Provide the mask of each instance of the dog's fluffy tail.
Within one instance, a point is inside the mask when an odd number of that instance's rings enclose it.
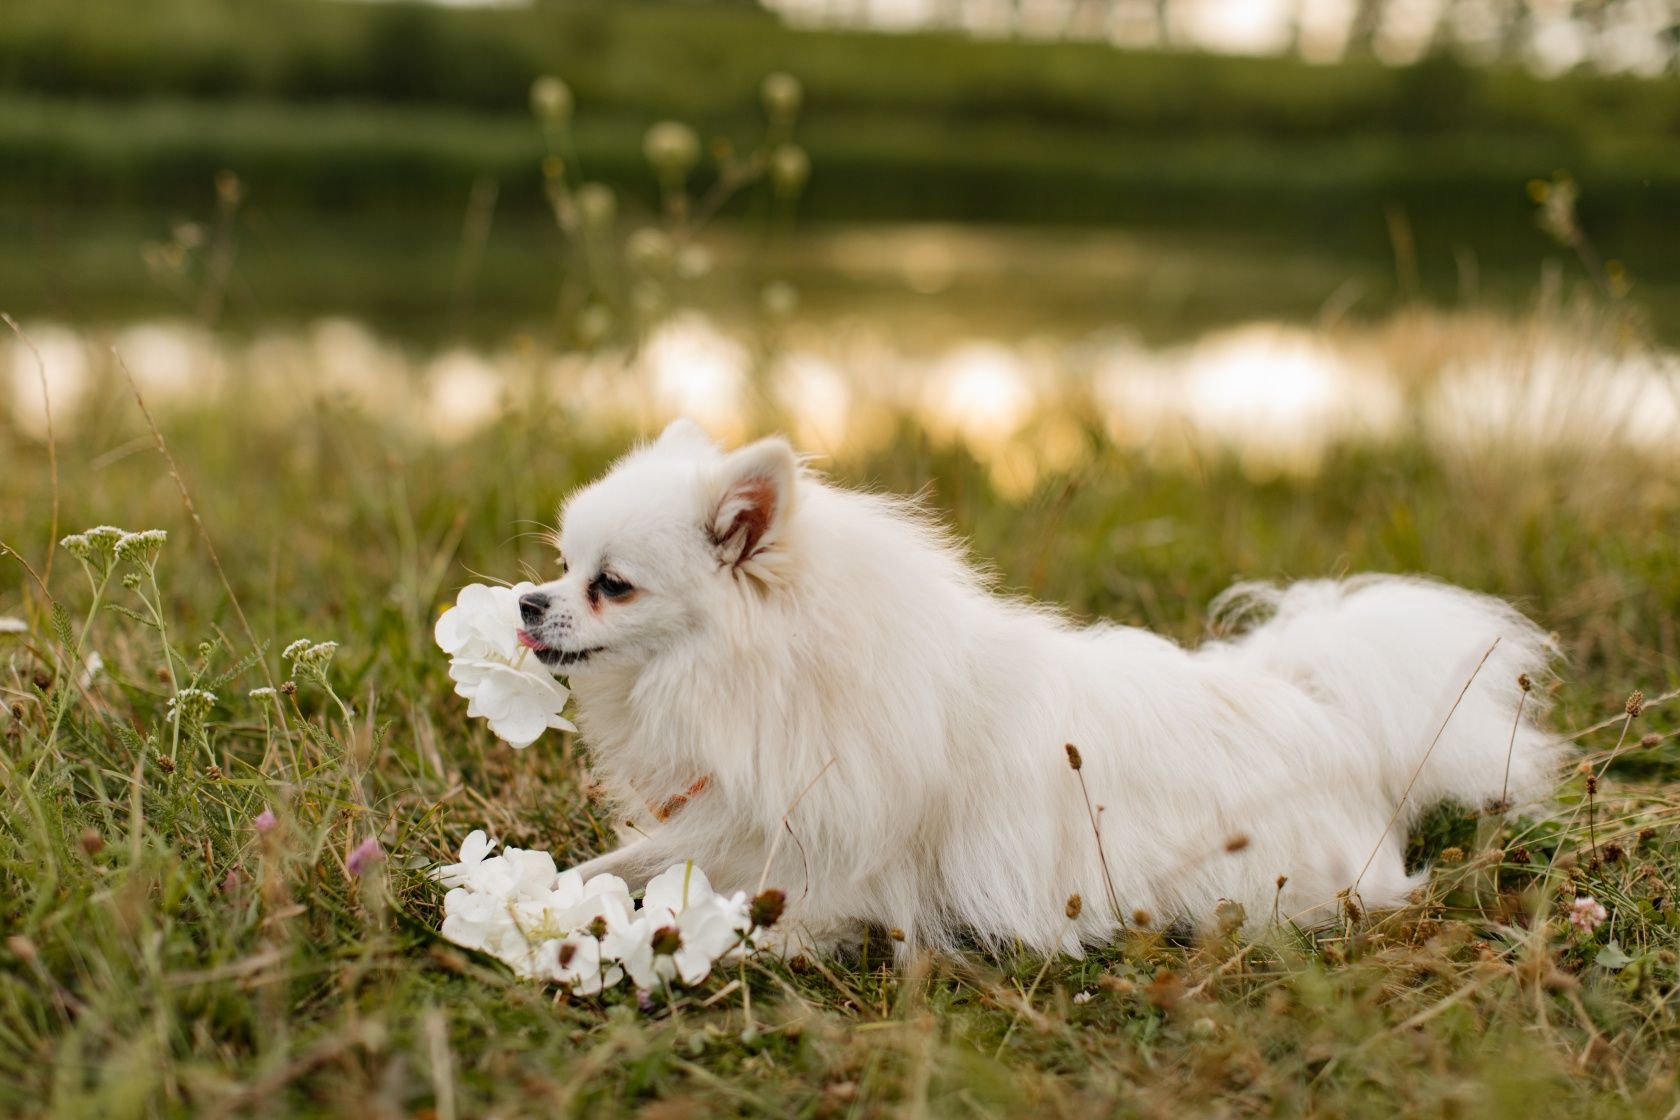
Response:
[[[1450,798],[1476,808],[1501,799],[1520,805],[1551,793],[1564,745],[1541,728],[1557,646],[1537,626],[1503,601],[1422,579],[1368,575],[1343,581],[1308,581],[1284,587],[1250,584],[1235,586],[1215,603],[1215,616],[1229,626],[1253,628],[1217,649],[1247,665],[1279,674],[1348,716],[1380,753],[1380,778],[1409,825],[1428,807]]]

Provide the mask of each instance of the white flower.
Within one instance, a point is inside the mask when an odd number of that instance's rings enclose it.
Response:
[[[689,986],[704,980],[720,961],[735,959],[751,947],[751,907],[744,892],[725,897],[716,893],[703,873],[690,862],[675,865],[650,882],[639,911],[623,879],[603,874],[585,881],[576,869],[557,873],[550,853],[507,847],[500,856],[490,855],[496,843],[482,830],[475,830],[462,842],[459,862],[438,868],[432,876],[451,888],[444,898],[443,936],[456,944],[498,957],[520,976],[557,982],[582,995],[592,995],[617,984],[626,975],[643,991],[675,981]]]
[[[459,862],[439,868],[432,873],[433,877],[448,887],[465,887],[472,882],[474,873],[480,864],[496,845],[496,841],[488,837],[484,830],[473,830],[464,840],[459,851]]]
[[[522,647],[517,637],[520,626],[518,598],[535,585],[522,582],[510,588],[473,584],[461,590],[456,605],[440,615],[433,634],[440,648],[452,655],[450,673],[458,694],[469,700],[468,716],[487,719],[496,735],[516,748],[527,747],[546,730],[576,730],[561,714],[570,692]]]
[[[509,588],[477,584],[466,585],[459,593],[455,605],[442,613],[434,627],[434,638],[438,645],[449,655],[473,659],[483,659],[493,654],[510,663],[523,652],[516,635],[521,625],[518,597],[535,588],[534,584],[523,582]]]
[[[549,940],[539,947],[536,956],[536,973],[568,986],[576,994],[593,995],[617,984],[625,974],[622,966],[604,955],[602,942],[589,934],[574,934],[565,938]]]
[[[0,634],[20,634],[28,632],[28,627],[24,620],[9,616],[0,616]]]
[[[1081,1005],[1089,1003],[1093,997],[1093,992],[1089,990],[1084,990],[1075,994],[1072,998],[1072,1002],[1077,1005]]]
[[[101,655],[96,651],[90,651],[84,660],[84,668],[78,680],[79,687],[83,690],[89,689],[97,678],[102,674],[105,664]]]
[[[511,921],[504,897],[459,886],[447,893],[444,904],[445,916],[441,929],[442,935],[450,941],[469,949],[483,949],[491,938],[498,935],[501,927]]]
[[[545,670],[533,672],[494,661],[457,658],[451,663],[450,676],[456,681],[456,693],[469,699],[468,716],[487,719],[496,735],[517,749],[529,746],[547,729],[575,730],[575,726],[560,715],[570,692]]]

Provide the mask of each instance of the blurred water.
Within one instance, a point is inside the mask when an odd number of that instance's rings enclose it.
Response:
[[[1451,455],[1628,452],[1667,472],[1680,465],[1680,356],[1638,348],[1620,350],[1589,330],[1571,330],[1544,320],[1416,312],[1367,328],[1309,329],[1266,320],[1217,328],[1187,342],[1150,346],[1123,329],[1002,339],[980,334],[909,343],[864,319],[787,321],[766,333],[689,310],[665,319],[638,348],[584,353],[550,351],[523,334],[491,347],[419,347],[341,317],[241,338],[219,335],[186,321],[158,320],[97,329],[36,320],[22,325],[45,367],[56,423],[65,431],[122,384],[109,354],[119,354],[155,410],[237,408],[283,423],[321,405],[362,409],[418,439],[462,441],[497,423],[508,409],[549,406],[596,430],[647,432],[678,415],[690,416],[725,441],[768,427],[785,427],[805,451],[840,459],[879,449],[910,419],[933,440],[962,442],[987,466],[1004,494],[1025,495],[1045,474],[1074,468],[1102,438],[1168,465],[1229,453],[1255,476],[1310,475],[1341,445],[1379,446],[1416,437]],[[39,438],[46,419],[34,353],[10,338],[0,350],[0,397],[24,437]]]

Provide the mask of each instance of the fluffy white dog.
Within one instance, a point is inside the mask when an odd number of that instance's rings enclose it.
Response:
[[[566,502],[559,541],[567,571],[522,599],[523,640],[571,684],[597,773],[626,811],[633,840],[581,868],[638,882],[677,861],[693,857],[720,889],[787,888],[790,922],[814,946],[852,940],[868,925],[902,929],[908,946],[949,948],[966,936],[1071,953],[1108,937],[1140,910],[1156,923],[1207,917],[1224,898],[1242,903],[1251,920],[1326,921],[1347,898],[1369,909],[1398,906],[1419,883],[1402,865],[1407,826],[1442,799],[1521,801],[1548,792],[1561,746],[1538,727],[1551,644],[1532,623],[1500,601],[1417,579],[1377,576],[1233,590],[1224,606],[1256,624],[1242,636],[1189,650],[1137,628],[1072,625],[1051,610],[998,596],[944,532],[904,500],[839,489],[805,471],[787,441],[772,437],[728,454],[681,420]],[[1071,919],[1067,899],[1078,892],[1086,905]]]

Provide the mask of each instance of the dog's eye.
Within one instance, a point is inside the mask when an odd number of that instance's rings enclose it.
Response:
[[[613,575],[603,572],[597,576],[593,582],[591,590],[610,600],[615,600],[625,598],[633,592],[634,588],[627,582]]]

